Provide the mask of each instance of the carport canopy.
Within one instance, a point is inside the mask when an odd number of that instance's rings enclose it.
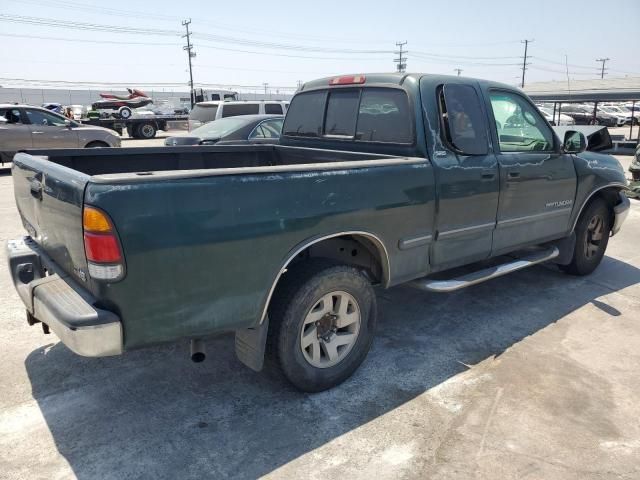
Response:
[[[534,101],[555,102],[609,102],[640,101],[640,77],[625,77],[623,78],[615,78],[587,80],[553,81],[549,82],[533,83],[524,88],[525,93]]]

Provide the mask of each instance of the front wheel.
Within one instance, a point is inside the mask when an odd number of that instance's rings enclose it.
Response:
[[[357,269],[351,266],[337,264],[322,260],[311,260],[289,271],[278,286],[270,309],[269,354],[274,357],[287,379],[299,389],[308,392],[319,392],[336,386],[351,376],[364,360],[370,348],[374,335],[376,320],[376,301],[374,291],[366,277]]]
[[[560,267],[566,272],[575,275],[587,275],[593,272],[601,262],[608,244],[611,229],[610,214],[608,206],[603,200],[598,198],[591,202],[582,213],[576,226],[576,241],[572,261],[568,264]]]

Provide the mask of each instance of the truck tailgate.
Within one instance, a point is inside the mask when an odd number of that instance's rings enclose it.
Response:
[[[75,170],[50,162],[44,157],[33,156],[19,152],[14,158],[12,170],[16,203],[24,226],[29,234],[63,271],[84,282],[86,278],[87,265],[84,248],[82,225],[82,213],[84,190],[90,176]]]

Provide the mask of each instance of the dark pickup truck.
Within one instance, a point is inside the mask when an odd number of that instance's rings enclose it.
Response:
[[[28,236],[7,243],[13,281],[27,309],[27,322],[53,330],[70,349],[85,357],[113,355],[160,342],[190,339],[193,360],[204,360],[203,337],[234,331],[237,356],[247,366],[260,371],[266,353],[296,387],[310,392],[329,388],[348,378],[363,361],[372,343],[376,322],[375,285],[385,288],[404,283],[426,291],[449,292],[548,260],[572,275],[590,274],[602,260],[610,236],[618,231],[629,209],[624,171],[614,157],[585,151],[584,135],[568,130],[562,142],[524,93],[506,85],[467,78],[412,74],[349,75],[306,83],[292,100],[279,145],[180,147],[51,151],[16,154],[13,167],[16,203]]]

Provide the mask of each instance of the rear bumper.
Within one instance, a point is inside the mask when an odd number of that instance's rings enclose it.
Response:
[[[612,235],[618,233],[627,216],[629,212],[630,206],[630,201],[624,193],[620,192],[620,202],[614,208],[614,223],[612,229]]]
[[[15,287],[27,310],[35,319],[47,325],[69,349],[82,356],[95,357],[117,355],[123,353],[123,341],[122,324],[118,316],[112,312],[96,307],[96,299],[87,291],[78,285],[70,276],[56,268],[56,264],[51,259],[29,236],[7,241],[7,252],[11,274]]]

